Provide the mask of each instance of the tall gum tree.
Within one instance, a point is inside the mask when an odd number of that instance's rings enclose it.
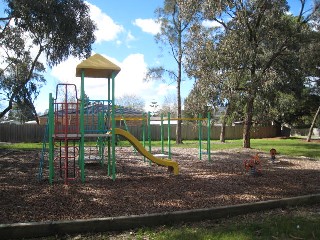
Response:
[[[284,79],[282,74],[278,70],[276,66],[280,64],[293,52],[298,52],[300,48],[298,44],[300,41],[309,18],[314,12],[319,9],[315,7],[306,17],[305,5],[305,1],[301,0],[301,10],[299,15],[294,18],[287,15],[289,8],[286,0],[278,0],[274,1],[266,0],[247,1],[243,0],[210,1],[203,0],[202,3],[204,16],[209,19],[219,23],[224,27],[224,32],[216,43],[216,49],[218,52],[218,60],[223,70],[228,69],[224,73],[229,74],[228,83],[236,87],[235,90],[245,99],[244,112],[243,147],[250,148],[250,133],[253,121],[255,100],[266,90],[280,82],[287,81],[291,79]]]
[[[20,91],[33,79],[37,83],[33,73],[39,65],[40,56],[44,54],[46,59],[46,63],[50,68],[71,56],[82,58],[87,57],[91,54],[91,46],[95,40],[94,34],[95,26],[89,15],[89,9],[83,0],[48,0],[44,1],[30,0],[2,0],[5,4],[5,15],[0,17],[0,28],[1,66],[5,66],[0,71],[0,92],[5,91],[10,94],[6,94],[7,105],[0,113],[0,118],[10,111],[14,102],[18,102],[23,94]],[[15,78],[11,78],[12,82],[11,89],[4,89],[2,84],[4,79],[8,79],[8,69],[20,67],[15,63],[21,60],[20,50],[22,45],[26,46],[26,50],[32,58],[28,70],[24,76],[20,76],[18,82]],[[20,33],[14,35],[13,41],[9,41],[11,37],[12,32]],[[39,85],[35,84],[33,90],[38,91]],[[21,46],[17,49],[14,44]],[[32,55],[31,50],[30,46],[32,46]]]
[[[173,58],[176,64],[176,68],[172,69],[168,69],[163,66],[150,68],[149,69],[146,75],[146,80],[157,79],[162,79],[165,74],[169,75],[169,77],[175,81],[177,85],[177,116],[178,118],[176,130],[176,143],[178,144],[182,143],[181,122],[182,113],[181,102],[181,86],[183,71],[183,61],[185,50],[185,45],[184,43],[185,35],[193,22],[197,21],[198,11],[197,12],[198,1],[192,0],[187,1],[185,0],[164,0],[164,7],[156,9],[157,20],[161,25],[161,29],[159,34],[157,34],[156,39],[157,43],[169,48],[169,53]]]

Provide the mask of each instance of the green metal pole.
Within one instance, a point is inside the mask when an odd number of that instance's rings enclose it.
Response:
[[[199,119],[202,117],[200,113],[198,116],[198,133],[199,137],[198,135],[199,139],[199,157],[201,161],[202,159],[202,141],[201,143],[202,139],[202,121]]]
[[[211,136],[211,127],[210,123],[211,119],[210,116],[210,112],[208,112],[207,121],[208,121],[207,136],[208,134],[207,139],[207,147],[208,161],[211,162],[211,145],[210,141],[211,139],[210,134]]]
[[[149,110],[148,115],[148,136],[149,150],[150,154],[152,150],[151,135],[151,126],[150,121],[151,117],[151,113]],[[149,165],[151,165],[151,161],[149,159]]]
[[[142,127],[142,135],[143,145],[144,149],[146,145],[145,136],[145,129],[146,131],[145,126],[146,128],[145,124],[146,126],[145,121],[146,116],[144,112],[143,114]],[[144,163],[146,159],[145,156],[143,157],[144,161]]]
[[[163,113],[161,113],[161,153],[164,154],[164,134],[163,119]]]
[[[108,171],[107,169],[108,173],[108,176],[111,176],[111,150],[110,137],[108,137]],[[110,103],[110,87],[111,89],[110,76],[108,79],[108,113],[106,114],[109,114],[108,119],[110,119],[110,107],[109,109]],[[108,129],[110,132],[110,124],[109,122],[106,124],[109,124]]]
[[[116,139],[115,134],[115,130],[116,126],[115,121],[115,74],[113,71],[112,76],[112,89],[111,93],[112,97],[111,101],[112,101],[111,121],[112,133],[112,142],[111,146],[112,154],[112,179],[115,180],[116,176],[116,165],[115,148]]]
[[[151,144],[151,124],[150,123],[151,113],[149,110],[148,115],[148,136],[149,150],[150,154],[152,149]]]
[[[85,95],[84,88],[84,80],[85,74],[84,70],[82,70],[81,75],[81,90],[80,113],[80,150],[79,160],[80,168],[81,180],[84,184],[85,180],[84,163],[84,93]]]
[[[99,156],[101,165],[103,168],[104,162],[104,150],[105,146],[104,141],[105,139],[101,137],[98,137],[97,141]],[[104,123],[105,124],[104,120],[105,118],[104,113],[100,112],[99,114],[98,112],[98,127],[99,133],[104,133],[105,127]]]
[[[171,141],[170,143],[171,139],[171,132],[170,117],[170,112],[168,112],[168,158],[171,159]]]
[[[49,95],[49,108],[48,119],[49,131],[48,135],[49,139],[48,138],[49,144],[49,181],[51,185],[53,183],[54,173],[54,144],[53,140],[54,124],[54,109],[52,94],[51,92]]]

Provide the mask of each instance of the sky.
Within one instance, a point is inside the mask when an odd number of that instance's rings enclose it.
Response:
[[[162,6],[163,0],[120,0],[116,1],[108,0],[90,0],[86,2],[90,8],[90,13],[92,20],[96,23],[98,30],[95,32],[96,40],[92,47],[92,54],[99,53],[122,68],[115,80],[115,97],[116,99],[122,96],[132,94],[139,96],[145,101],[147,110],[152,101],[156,101],[160,106],[165,96],[176,94],[176,85],[163,82],[146,82],[143,80],[148,67],[157,66],[161,65],[165,58],[160,56],[162,52],[154,39],[155,34],[160,30],[159,25],[155,23],[155,16],[154,12],[156,8]],[[55,93],[56,84],[60,82],[65,83],[75,83],[80,90],[80,78],[75,77],[76,67],[82,60],[71,57],[66,61],[54,67],[48,71],[46,75],[47,83],[42,89],[37,101],[35,103],[37,111],[43,111],[48,108],[48,96],[49,92]],[[85,91],[90,99],[107,99],[107,79],[85,79]],[[185,88],[183,97],[186,97],[192,85],[190,81],[190,86]]]
[[[89,5],[91,18],[97,24],[97,31],[95,32],[96,40],[92,47],[92,54],[99,53],[120,67],[122,68],[115,80],[115,97],[116,99],[122,96],[132,94],[139,96],[145,101],[146,105],[145,110],[148,111],[152,109],[148,106],[155,100],[160,106],[166,96],[170,98],[176,94],[176,83],[169,80],[167,82],[157,81],[146,82],[143,80],[148,68],[163,65],[169,69],[175,67],[172,57],[170,57],[166,49],[161,50],[159,45],[155,41],[154,37],[158,32],[160,27],[155,21],[155,8],[163,6],[163,0],[88,0],[85,2]],[[56,83],[75,83],[80,91],[80,78],[75,77],[76,66],[84,59],[71,58],[50,69],[48,67],[45,77],[47,81],[46,85],[42,87],[40,94],[35,102],[36,109],[40,113],[48,109],[49,93],[55,93]],[[107,99],[107,79],[85,79],[85,91],[89,98],[97,100],[102,99]],[[191,89],[193,84],[193,79],[182,83],[181,93],[182,99],[186,98]],[[291,12],[297,13],[299,5],[299,0],[290,0]],[[313,0],[307,0],[309,6]]]

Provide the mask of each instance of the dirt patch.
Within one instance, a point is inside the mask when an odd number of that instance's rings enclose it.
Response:
[[[258,177],[253,177],[245,171],[243,162],[258,152],[251,149],[242,149],[211,152],[212,162],[207,161],[207,156],[203,155],[204,160],[199,160],[197,149],[190,149],[172,148],[172,159],[179,163],[180,174],[175,176],[167,172],[166,168],[152,164],[144,160],[139,154],[135,155],[132,148],[117,148],[117,174],[115,182],[107,173],[107,166],[101,167],[100,163],[92,162],[86,164],[86,181],[83,185],[78,179],[66,186],[58,176],[53,185],[49,185],[48,178],[48,168],[46,162],[42,181],[37,180],[40,155],[40,151],[30,151],[0,150],[0,184],[1,188],[0,199],[0,223],[64,220],[144,214],[220,206],[297,196],[301,195],[319,193],[320,171],[320,161],[304,158],[281,156],[277,156],[278,163],[271,163],[268,153],[259,153],[262,164],[262,175]],[[154,148],[154,153],[159,153],[159,149]]]

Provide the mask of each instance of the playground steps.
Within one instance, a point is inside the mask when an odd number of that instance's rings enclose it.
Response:
[[[56,156],[54,159],[55,167],[55,171],[59,172],[58,176],[64,179],[65,183],[67,184],[69,180],[75,180],[78,176],[79,168],[78,170],[77,164],[79,156],[79,149],[76,143],[78,143],[78,140],[72,139],[73,140],[63,141],[65,140],[60,140],[60,144],[56,145]]]

